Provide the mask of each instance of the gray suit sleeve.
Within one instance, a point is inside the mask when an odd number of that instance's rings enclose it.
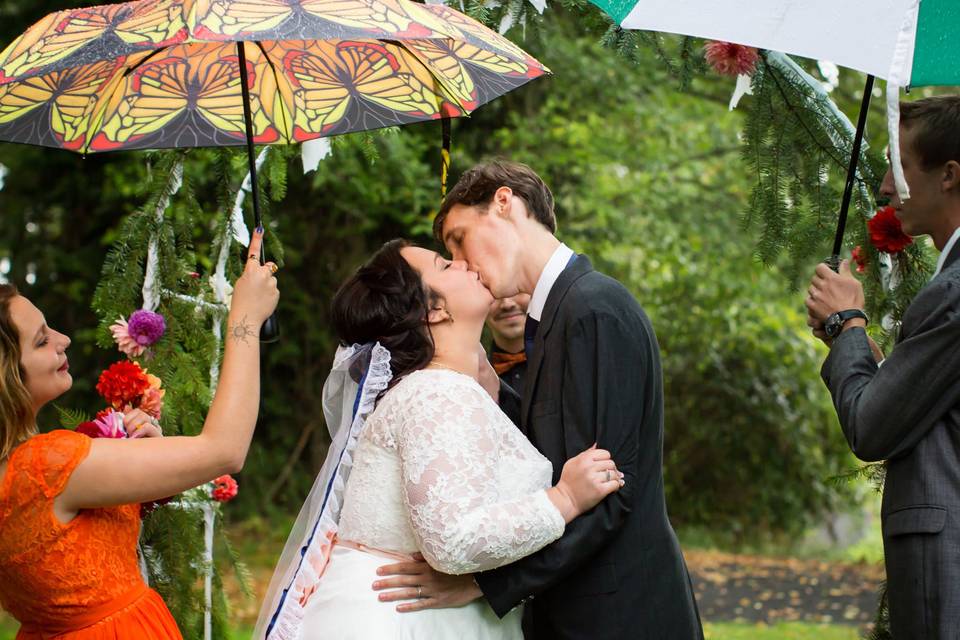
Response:
[[[830,354],[822,368],[821,375],[831,393],[844,434],[853,452],[862,460],[875,461],[893,458],[908,453],[945,414],[960,403],[960,315],[957,308],[959,291],[956,284],[948,280],[927,286],[916,299],[908,315],[918,317],[908,336],[898,343],[879,369],[870,350],[865,330],[858,328],[847,330],[834,340]]]

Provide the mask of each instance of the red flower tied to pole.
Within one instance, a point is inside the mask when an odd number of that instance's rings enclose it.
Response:
[[[852,258],[857,265],[856,270],[857,273],[863,273],[866,271],[866,267],[868,263],[868,259],[866,254],[863,250],[861,246],[857,246],[852,250],[851,255]]]
[[[102,373],[96,386],[98,393],[113,407],[119,409],[127,405],[134,405],[151,385],[144,370],[136,362],[126,361],[120,361],[112,365]]]
[[[896,216],[895,209],[889,205],[879,209],[876,213],[867,223],[871,241],[878,251],[893,254],[901,252],[913,242],[912,238],[903,232],[900,220]]]
[[[710,41],[704,47],[706,62],[719,74],[732,76],[745,75],[752,75],[755,70],[759,55],[758,50],[753,47],[722,41]]]
[[[221,475],[213,481],[213,488],[210,494],[214,500],[221,502],[227,502],[233,499],[238,493],[238,483],[229,475]]]

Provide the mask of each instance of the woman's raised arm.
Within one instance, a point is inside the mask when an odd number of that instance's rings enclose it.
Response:
[[[222,373],[212,404],[201,433],[197,436],[114,440],[96,438],[91,444],[89,455],[78,465],[64,491],[55,501],[55,510],[62,521],[70,520],[79,509],[143,502],[173,495],[208,481],[222,474],[240,471],[243,465],[257,420],[260,397],[260,327],[276,308],[279,294],[272,264],[260,265],[258,261],[264,232],[258,228],[252,239],[244,272],[235,284],[229,316]]]

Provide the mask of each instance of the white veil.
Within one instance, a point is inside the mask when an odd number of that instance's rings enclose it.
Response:
[[[337,529],[346,481],[353,463],[353,453],[358,436],[378,397],[387,387],[392,377],[389,351],[377,343],[338,348],[330,375],[323,386],[323,411],[331,437],[331,445],[314,485],[295,522],[278,562],[261,607],[253,638],[260,640],[292,640],[298,636],[299,626],[303,616],[302,595],[310,592],[321,578],[327,563]]]

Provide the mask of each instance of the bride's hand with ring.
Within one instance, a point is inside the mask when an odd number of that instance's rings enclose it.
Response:
[[[596,444],[590,448],[565,462],[560,479],[556,485],[547,490],[548,496],[560,512],[567,523],[594,507],[607,496],[624,486],[624,475],[618,471],[609,451],[597,448]]]

